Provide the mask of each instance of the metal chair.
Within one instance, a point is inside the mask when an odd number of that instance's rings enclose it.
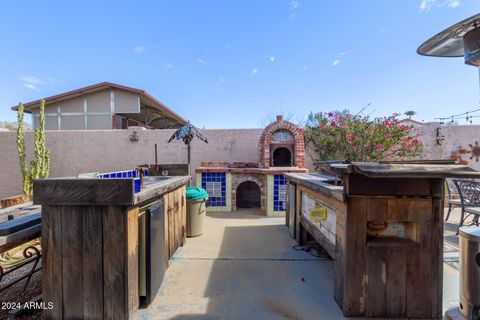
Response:
[[[461,203],[461,215],[459,225],[457,229],[457,236],[459,232],[459,229],[465,222],[467,218],[471,215],[475,216],[474,217],[471,224],[479,225],[480,207],[480,182],[472,180],[460,180],[454,179],[454,183],[457,187],[459,192]]]
[[[448,204],[448,210],[447,215],[444,221],[448,221],[451,211],[456,207],[461,207],[461,201],[458,189],[454,182],[452,178],[447,178],[446,181],[446,186],[448,194],[448,200],[447,198]]]

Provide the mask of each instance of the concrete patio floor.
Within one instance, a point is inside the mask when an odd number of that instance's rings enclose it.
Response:
[[[177,252],[171,262],[160,291],[150,306],[135,313],[133,319],[345,319],[333,298],[333,277],[334,261],[319,259],[306,252],[292,249],[295,243],[290,237],[284,223],[284,218],[269,218],[253,214],[249,211],[232,213],[212,213],[207,216],[205,232],[202,236],[187,239],[187,244]],[[458,217],[458,212],[453,212],[452,223],[446,223],[445,234],[444,291],[444,310],[458,304],[458,238],[455,234],[455,221]]]

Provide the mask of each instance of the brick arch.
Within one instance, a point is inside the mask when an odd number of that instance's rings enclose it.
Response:
[[[265,212],[266,206],[266,202],[265,204],[266,196],[264,178],[265,176],[261,175],[241,174],[232,175],[232,183],[231,196],[232,202],[231,200],[232,211],[237,211],[236,200],[236,195],[237,189],[240,184],[244,182],[249,181],[256,183],[260,189],[260,209]]]
[[[305,162],[305,150],[303,134],[303,130],[294,124],[290,122],[284,120],[281,118],[267,126],[262,133],[259,142],[259,157],[260,167],[265,168],[270,168],[271,151],[270,144],[272,141],[272,137],[274,133],[280,130],[285,130],[290,132],[294,138],[294,154],[293,154],[295,166],[299,168],[304,168]]]

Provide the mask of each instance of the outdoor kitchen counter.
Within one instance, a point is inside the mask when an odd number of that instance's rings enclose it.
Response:
[[[337,187],[324,181],[325,178],[312,175],[286,174],[289,184],[289,218],[287,222],[290,231],[300,245],[313,238],[335,259],[335,283],[334,296],[345,316],[397,318],[442,319],[443,255],[443,204],[445,177],[465,178],[480,178],[480,172],[462,165],[350,163],[329,165],[333,171],[342,176],[343,187]]]
[[[336,180],[336,176],[324,175],[316,173],[285,173],[288,181],[289,206],[287,212],[286,219],[291,235],[296,239],[299,244],[304,244],[309,236],[313,237],[329,254],[333,258],[335,258],[335,254],[336,211],[345,209],[346,196],[342,186],[337,186],[333,184]],[[323,214],[326,219],[321,219]]]
[[[44,316],[49,319],[75,319],[79,318],[100,319],[127,319],[139,308],[139,220],[140,212],[151,203],[163,198],[164,210],[161,215],[165,231],[156,233],[155,237],[164,237],[165,253],[164,259],[168,266],[168,260],[178,247],[184,244],[186,216],[185,186],[190,176],[168,177],[145,177],[143,187],[139,193],[134,193],[134,179],[128,178],[111,179],[63,178],[35,180],[33,202],[42,205],[42,266],[43,302],[53,302],[53,309],[44,310]]]
[[[343,186],[337,186],[332,184],[337,180],[334,176],[318,174],[319,173],[286,173],[285,175],[290,181],[295,183],[299,185],[302,185],[327,196],[330,196],[340,201],[345,201],[345,196],[343,190]]]
[[[156,197],[169,192],[187,183],[191,177],[187,176],[169,177],[158,176],[144,177],[144,185],[139,193],[134,193],[134,180],[130,178],[104,179],[73,178],[55,178],[39,180],[35,180],[34,184],[36,189],[33,198],[34,204],[65,205],[137,205],[147,202]]]

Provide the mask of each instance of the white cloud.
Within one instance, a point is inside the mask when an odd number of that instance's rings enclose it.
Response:
[[[173,65],[169,64],[164,64],[163,67],[169,69],[173,69]]]
[[[447,6],[454,9],[460,6],[462,1],[458,0],[442,0],[444,1],[436,0],[421,0],[420,3],[420,11],[422,12],[426,12],[430,11],[433,7],[440,7]]]
[[[39,87],[37,85],[29,83],[23,83],[23,87],[27,88],[27,89],[36,91],[40,91]]]
[[[23,82],[39,85],[43,84],[44,82],[38,77],[30,75],[22,75],[18,77],[19,80]]]
[[[197,57],[196,62],[199,64],[206,64],[206,61],[202,59],[198,58]]]
[[[334,66],[338,65],[341,61],[341,59],[339,59],[343,56],[346,56],[347,55],[347,51],[344,51],[340,52],[339,56],[332,62],[332,66]]]
[[[35,76],[29,75],[22,75],[17,78],[22,82],[22,86],[30,90],[39,91],[41,91],[40,86],[44,84],[45,82],[40,78]]]
[[[138,54],[144,53],[146,51],[146,47],[142,46],[137,46],[133,48],[133,51]]]
[[[425,12],[429,11],[434,5],[435,4],[435,0],[421,0],[420,7],[420,11]]]
[[[270,60],[271,63],[274,63],[276,58],[275,56],[271,56],[267,55],[266,57]]]
[[[254,68],[254,70],[253,68],[250,74],[252,75],[250,76],[254,76],[258,73],[258,69]]]
[[[460,1],[458,0],[452,0],[454,1],[449,1],[448,6],[448,7],[453,8],[458,8],[456,7],[460,6]]]
[[[289,4],[291,12],[290,16],[291,18],[295,18],[297,16],[299,7],[301,6],[300,2],[297,0],[291,0]]]

